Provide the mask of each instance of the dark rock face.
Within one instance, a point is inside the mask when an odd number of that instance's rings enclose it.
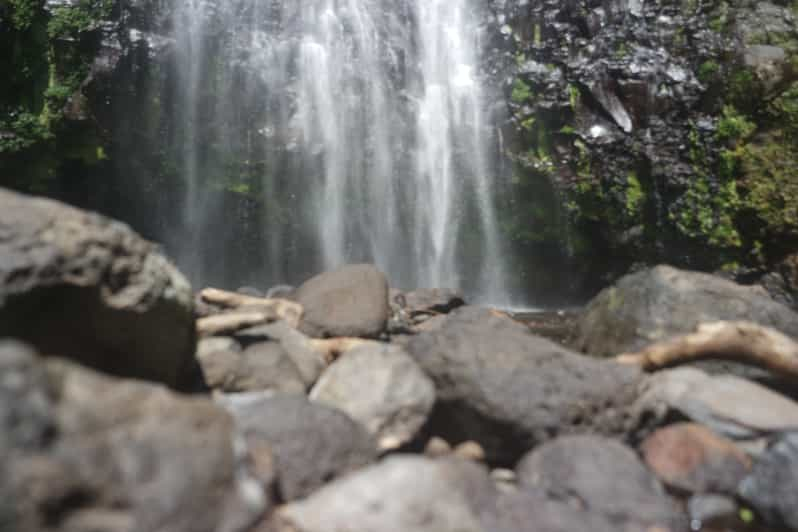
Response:
[[[422,333],[407,342],[406,348],[437,385],[438,405],[429,426],[434,432],[453,442],[473,440],[483,445],[489,460],[511,462],[529,449],[560,434],[595,431],[601,434],[624,434],[634,424],[625,411],[635,396],[641,374],[635,369],[583,357],[551,342],[533,335],[521,324],[479,308],[465,307],[452,313],[439,330]]]
[[[553,499],[571,501],[593,513],[603,515],[619,524],[624,523],[619,529],[626,529],[631,523],[636,530],[657,527],[670,531],[687,530],[686,519],[654,475],[646,469],[632,450],[615,441],[593,436],[572,436],[560,438],[539,447],[523,458],[517,467],[520,484],[526,489],[541,492]]]
[[[0,336],[16,337],[31,342],[44,354],[67,357],[97,369],[121,376],[159,381],[182,390],[190,390],[202,385],[202,378],[194,358],[195,338],[191,289],[185,278],[160,254],[155,246],[141,238],[123,224],[49,200],[32,198],[0,189]]]
[[[740,484],[739,495],[770,523],[777,526],[785,526],[790,530],[798,530],[798,432],[793,432],[778,438],[763,456],[756,461],[752,473]]]
[[[604,290],[590,302],[579,322],[575,347],[584,352],[599,356],[610,356],[638,350],[649,344],[691,332],[702,322],[722,320],[748,320],[773,328],[798,339],[798,314],[769,297],[761,288],[742,286],[712,275],[680,270],[666,266],[659,266],[624,277],[613,286]]]
[[[105,377],[60,359],[43,360],[25,348],[9,342],[0,344],[0,420],[3,436],[0,445],[0,528],[11,523],[11,529],[21,532],[59,530],[125,532],[132,530],[211,532],[242,529],[253,523],[271,502],[260,485],[246,472],[243,460],[234,451],[233,419],[207,399],[180,397],[159,386]]]
[[[388,282],[384,275],[372,265],[349,265],[338,270],[321,274],[307,281],[297,288],[293,295],[294,299],[304,306],[305,311],[300,328],[302,332],[312,337],[377,337],[384,331],[390,314]]]
[[[691,269],[732,269],[741,273],[775,263],[796,249],[798,233],[794,211],[784,206],[795,204],[798,114],[791,113],[798,96],[798,15],[788,2],[687,3],[667,0],[604,3],[591,0],[525,2],[497,0],[490,2],[496,18],[489,30],[494,37],[494,73],[504,77],[511,117],[505,131],[509,153],[515,164],[515,179],[505,215],[521,229],[513,234],[529,255],[530,286],[545,297],[567,285],[576,292],[594,290],[640,263],[668,262]],[[516,210],[519,201],[530,208]]]
[[[269,392],[224,396],[220,403],[233,414],[239,428],[249,442],[263,442],[272,449],[277,476],[277,485],[282,501],[289,501],[307,496],[325,483],[338,476],[369,464],[377,457],[376,445],[365,429],[337,410],[313,403],[301,395],[276,395]]]

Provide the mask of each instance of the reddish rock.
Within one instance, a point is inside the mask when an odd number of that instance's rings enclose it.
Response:
[[[751,469],[751,462],[747,455],[732,442],[717,435],[702,425],[691,423],[678,423],[659,430],[646,439],[641,447],[645,462],[666,485],[692,493],[715,493],[734,494],[739,483]]]

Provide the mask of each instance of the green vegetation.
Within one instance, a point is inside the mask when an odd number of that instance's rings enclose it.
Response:
[[[717,137],[720,142],[733,147],[746,140],[753,134],[756,129],[756,124],[747,119],[744,115],[740,114],[733,106],[728,105],[723,108],[722,115],[717,125]]]
[[[524,103],[531,98],[533,94],[530,86],[520,79],[516,79],[514,82],[511,95],[511,100],[515,103],[520,104]]]
[[[626,197],[626,205],[625,203],[627,214],[631,217],[635,217],[639,215],[645,201],[645,194],[635,171],[631,171],[627,176]]]
[[[741,237],[735,225],[735,217],[741,205],[736,183],[732,180],[715,188],[705,176],[698,175],[694,180],[680,200],[681,205],[678,211],[671,211],[669,216],[676,226],[684,235],[694,238],[704,239],[712,246],[720,248],[739,248],[742,244]]]
[[[55,9],[47,27],[48,36],[52,39],[75,37],[79,34],[94,28],[98,21],[111,15],[114,5],[114,0],[81,0],[75,4],[62,6]]]
[[[721,69],[720,65],[716,61],[712,60],[707,60],[700,65],[698,71],[697,76],[699,80],[703,83],[707,83],[711,81],[720,73]]]

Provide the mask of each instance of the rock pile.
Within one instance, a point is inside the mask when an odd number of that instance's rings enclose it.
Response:
[[[575,343],[584,354],[531,333],[530,328],[498,311],[468,306],[461,296],[441,290],[392,294],[384,277],[374,266],[356,265],[320,275],[293,291],[238,293],[204,289],[193,312],[188,286],[156,249],[119,224],[52,203],[0,192],[0,307],[3,336],[0,351],[0,531],[325,532],[343,530],[363,532],[519,532],[740,530],[759,525],[798,531],[798,403],[777,390],[736,375],[683,367],[646,374],[640,367],[604,357],[680,335],[705,320],[745,318],[795,337],[798,317],[762,293],[698,274],[658,267],[623,280],[593,301],[579,320]],[[48,224],[29,214],[45,207],[53,213]],[[199,383],[212,393],[181,395],[178,389],[200,391]]]

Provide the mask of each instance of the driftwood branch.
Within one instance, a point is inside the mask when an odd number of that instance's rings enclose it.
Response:
[[[638,365],[645,370],[651,371],[700,360],[715,359],[726,360],[760,367],[793,380],[798,380],[798,343],[776,330],[749,322],[720,322],[700,324],[695,332],[667,341],[654,344],[637,353],[622,354],[614,359],[621,363]]]
[[[298,303],[282,299],[261,298],[212,288],[206,288],[200,292],[200,297],[205,302],[227,308],[251,311],[250,313],[260,313],[271,315],[276,319],[281,319],[293,327],[297,328],[304,312],[303,307]]]
[[[328,364],[334,361],[346,352],[360,346],[369,345],[379,345],[379,342],[359,338],[341,337],[336,338],[324,339],[311,339],[310,344],[313,349],[322,355]]]
[[[198,319],[196,323],[197,332],[200,337],[203,337],[232,334],[243,329],[273,322],[277,320],[277,316],[273,313],[269,313],[253,311],[254,312],[237,312],[215,315]]]

